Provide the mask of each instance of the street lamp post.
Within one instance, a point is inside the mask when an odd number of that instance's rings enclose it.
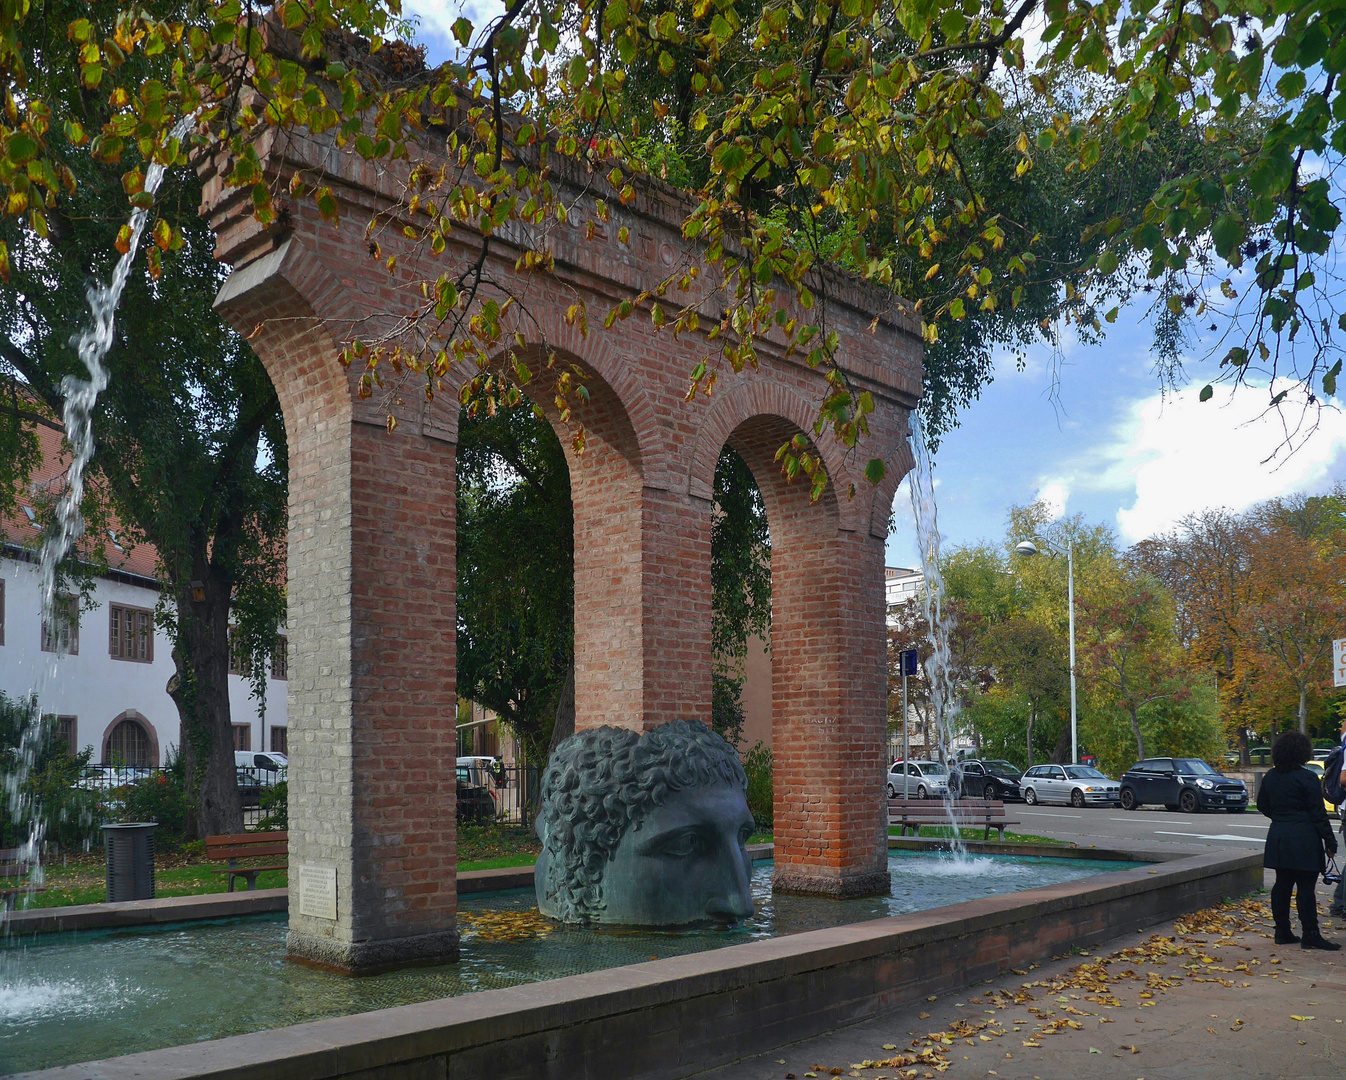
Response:
[[[1079,762],[1078,745],[1075,639],[1073,568],[1073,541],[1067,537],[1068,589],[1069,658],[1071,734],[1071,760],[1074,764]],[[1017,554],[1027,557],[1036,556],[1039,552],[1038,546],[1031,540],[1024,540],[1017,544],[1014,549]]]

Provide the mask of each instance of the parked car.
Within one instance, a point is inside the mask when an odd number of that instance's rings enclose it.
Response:
[[[1125,773],[1121,780],[1121,805],[1129,811],[1146,804],[1164,805],[1167,809],[1193,813],[1206,809],[1219,809],[1241,814],[1248,805],[1247,787],[1242,781],[1226,777],[1203,760],[1186,758],[1152,758],[1139,762]]]
[[[918,760],[905,763],[901,761],[896,762],[890,767],[887,778],[886,788],[889,799],[897,797],[905,791],[909,797],[924,799],[935,797],[943,798],[949,793],[949,772],[945,766],[937,762]],[[904,787],[904,765],[906,774]]]
[[[1082,765],[1053,765],[1034,766],[1025,773],[1020,782],[1025,801],[1031,805],[1042,803],[1054,803],[1082,808],[1089,805],[1117,805],[1120,798],[1120,785],[1092,766]]]
[[[459,770],[456,786],[456,814],[458,821],[468,823],[481,823],[494,820],[496,812],[496,804],[491,792],[485,788],[465,782],[461,770]]]
[[[965,797],[1006,800],[1018,800],[1022,798],[1020,783],[1021,772],[1008,761],[997,760],[969,759],[958,763],[954,770],[954,779],[960,795]]]

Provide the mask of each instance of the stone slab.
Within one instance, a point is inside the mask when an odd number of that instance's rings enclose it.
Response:
[[[1262,884],[1261,855],[1214,852],[1006,896],[522,986],[338,1018],[28,1074],[46,1080],[179,1080],[190,1078],[317,1080],[328,1077],[432,1076],[452,1080],[490,1076],[494,1080],[618,1080],[670,1080],[874,1017],[880,1013],[1134,930],[1257,888]]]
[[[193,920],[227,918],[286,911],[289,891],[283,888],[154,899],[34,909],[11,912],[2,920],[5,931],[12,934],[43,933],[170,923]]]

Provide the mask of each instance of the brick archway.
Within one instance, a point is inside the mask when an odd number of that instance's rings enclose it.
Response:
[[[591,434],[583,456],[569,455],[576,510],[577,727],[614,723],[643,731],[680,716],[709,717],[711,479],[720,448],[727,442],[746,455],[765,496],[782,557],[776,700],[782,782],[776,855],[782,887],[833,895],[879,890],[885,826],[881,795],[884,726],[882,549],[895,475],[875,490],[859,478],[864,459],[879,453],[905,467],[902,439],[922,382],[919,326],[883,294],[839,273],[826,280],[828,320],[840,337],[839,357],[854,385],[873,394],[872,437],[857,453],[819,440],[833,485],[819,505],[810,505],[803,485],[785,485],[772,459],[783,438],[809,427],[826,388],[822,375],[766,338],[759,342],[759,371],[723,375],[711,404],[685,401],[688,373],[713,345],[702,332],[675,338],[640,317],[585,335],[562,314],[581,299],[595,328],[613,301],[651,288],[686,251],[678,194],[651,182],[590,239],[581,228],[561,229],[553,242],[555,274],[522,274],[505,239],[495,241],[488,276],[503,290],[528,298],[528,318],[511,316],[504,333],[562,353],[589,372],[593,399],[581,416]],[[451,957],[456,953],[455,704],[455,451],[459,406],[455,396],[408,393],[391,406],[398,424],[389,432],[386,401],[359,399],[354,373],[336,364],[336,342],[389,329],[420,302],[411,273],[383,266],[398,249],[401,220],[390,221],[380,261],[370,257],[358,224],[333,229],[306,200],[293,203],[283,233],[256,228],[247,191],[227,190],[206,165],[204,207],[217,234],[217,256],[234,268],[216,304],[257,350],[279,392],[290,442],[289,693],[292,887],[289,949],[294,956],[352,971]],[[257,145],[267,183],[281,191],[299,171],[330,186],[345,222],[364,223],[373,211],[395,217],[401,178],[322,138],[277,134]],[[584,219],[593,179],[558,161],[552,180],[578,202],[571,221]],[[444,260],[475,258],[474,238],[456,228]],[[324,890],[335,879],[336,919],[304,889]],[[825,747],[811,758],[783,748],[805,740]],[[544,401],[545,379],[530,390]]]

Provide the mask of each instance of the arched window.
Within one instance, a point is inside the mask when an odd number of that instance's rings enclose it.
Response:
[[[104,734],[102,764],[135,767],[158,767],[158,743],[152,727],[144,717],[132,710],[114,719]]]

